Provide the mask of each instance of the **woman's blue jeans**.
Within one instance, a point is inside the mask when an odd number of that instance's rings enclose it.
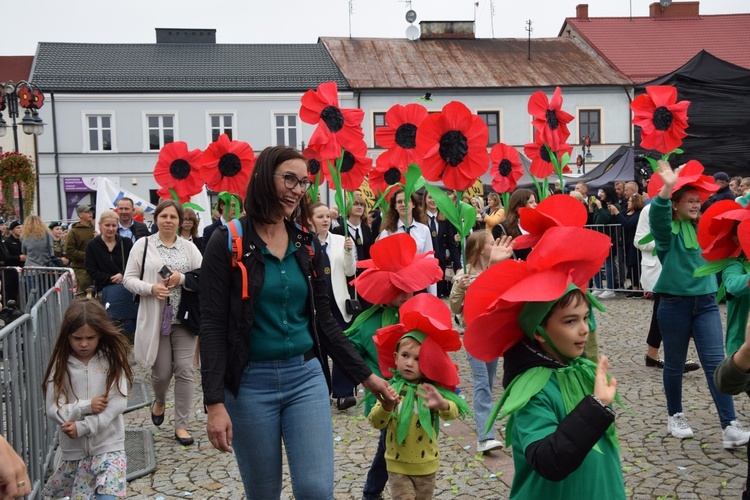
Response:
[[[473,357],[467,351],[467,356],[472,374],[473,386],[473,409],[477,435],[480,442],[485,440],[494,439],[494,427],[487,433],[485,429],[488,417],[493,405],[492,398],[492,392],[497,371],[498,359],[488,363],[486,363]]]
[[[332,422],[327,385],[318,358],[305,361],[302,355],[287,360],[271,361],[251,361],[243,372],[241,385],[237,398],[227,390],[225,405],[232,422],[233,436],[232,445],[248,499],[267,499],[280,498],[282,486],[282,441],[286,453],[294,496],[307,499],[334,499],[334,459]]]
[[[736,418],[732,397],[719,392],[714,383],[714,372],[725,356],[723,330],[715,294],[709,294],[689,297],[662,294],[657,316],[664,346],[664,361],[663,380],[669,416],[683,411],[682,404],[682,388],[683,376],[689,342],[692,337],[723,429]]]

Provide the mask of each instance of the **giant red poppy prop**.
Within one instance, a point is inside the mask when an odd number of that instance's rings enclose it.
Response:
[[[200,193],[204,184],[203,180],[200,176],[200,159],[202,153],[200,149],[189,151],[186,143],[181,140],[164,145],[161,149],[153,173],[155,181],[162,187],[157,191],[158,197],[166,199],[173,199],[173,191],[180,203],[185,203],[194,195]]]
[[[398,184],[405,185],[406,181],[405,176],[406,169],[401,169],[391,161],[391,151],[387,151],[378,156],[375,168],[370,171],[368,179],[371,189],[377,194],[385,193],[390,187]]]
[[[317,125],[307,145],[319,151],[323,158],[339,158],[342,148],[353,148],[365,138],[361,126],[365,113],[360,109],[348,109],[340,108],[338,99],[337,86],[336,82],[327,82],[318,86],[317,90],[309,90],[301,97],[300,119],[305,123]]]
[[[352,282],[358,293],[367,301],[373,304],[387,304],[393,301],[402,293],[422,290],[442,279],[443,273],[439,265],[438,260],[432,257],[433,251],[417,254],[417,246],[413,237],[405,233],[398,233],[386,238],[379,240],[371,246],[370,251],[371,259],[359,261],[356,266],[366,270]]]
[[[490,151],[491,171],[493,177],[492,186],[495,192],[500,193],[508,193],[514,190],[518,181],[523,175],[522,165],[518,151],[513,147],[502,143],[498,143],[493,146]]]
[[[541,90],[534,93],[529,100],[528,105],[528,111],[534,118],[532,123],[538,132],[539,136],[541,142],[548,144],[553,151],[559,151],[570,135],[567,124],[574,119],[574,116],[562,110],[562,93],[560,87],[556,87],[551,102],[547,97],[545,93]]]
[[[379,329],[373,339],[377,349],[380,368],[386,378],[390,378],[392,371],[396,369],[394,354],[396,346],[404,335],[415,330],[426,334],[419,351],[419,369],[428,379],[443,387],[453,389],[459,384],[458,368],[446,353],[457,351],[461,348],[461,341],[458,332],[451,327],[452,322],[450,310],[444,302],[431,294],[419,294],[405,302],[399,309],[399,323]]]
[[[534,209],[525,207],[519,209],[520,226],[529,234],[524,234],[514,239],[514,248],[523,249],[533,247],[538,243],[546,231],[554,227],[573,227],[584,228],[588,217],[587,211],[583,204],[571,196],[562,194],[557,194],[544,199]]]
[[[464,345],[470,354],[480,360],[488,362],[503,355],[507,349],[522,339],[524,335],[518,320],[524,306],[529,302],[546,302],[560,298],[571,283],[585,291],[589,281],[600,269],[609,253],[611,242],[609,236],[592,230],[576,227],[555,227],[548,229],[525,261],[506,260],[492,266],[482,273],[467,290],[464,305],[464,315],[468,326],[464,333]]]
[[[226,134],[221,134],[218,139],[209,145],[200,158],[201,165],[200,169],[202,177],[209,189],[216,192],[226,191],[244,196],[255,161],[253,149],[248,143],[242,141],[230,140]]]
[[[698,160],[690,160],[679,170],[677,180],[671,192],[674,193],[687,186],[698,192],[702,203],[706,201],[708,197],[719,189],[712,176],[703,175],[704,167]],[[650,198],[657,197],[664,184],[660,175],[652,175],[649,181],[647,190]]]
[[[418,128],[422,122],[428,115],[426,108],[419,104],[412,103],[405,106],[398,104],[391,107],[385,115],[386,126],[379,127],[375,132],[375,141],[380,147],[388,149],[392,164],[405,171],[409,165],[413,163],[420,164],[422,160],[416,149],[416,137]]]
[[[486,147],[488,140],[488,127],[479,116],[473,114],[463,103],[452,101],[443,108],[441,113],[432,114],[426,117],[417,130],[417,150],[423,158],[421,167],[424,178],[430,181],[441,181],[448,189],[461,191],[468,189],[482,175],[488,170],[489,158]]]
[[[687,110],[691,101],[683,101],[677,102],[677,88],[670,86],[647,86],[646,93],[638,96],[633,100],[630,106],[634,114],[633,119],[633,124],[641,128],[641,147],[645,149],[654,149],[666,155],[681,146],[682,140],[688,134],[684,131],[688,125]]]
[[[711,205],[702,215],[698,225],[697,239],[700,246],[703,250],[702,255],[707,261],[716,261],[730,257],[737,257],[742,250],[738,237],[738,227],[742,221],[750,220],[750,209],[744,207],[733,200],[721,200]]]
[[[555,173],[570,173],[571,171],[564,159],[564,154],[572,155],[572,145],[565,143],[560,144],[553,162],[553,156],[550,155],[550,150],[542,139],[538,130],[535,134],[535,142],[524,145],[524,152],[527,157],[532,160],[530,171],[533,176],[539,178],[546,178]],[[557,162],[557,166],[563,165],[561,172],[557,172],[555,162]]]
[[[323,171],[327,181],[333,186],[348,191],[359,189],[366,176],[372,168],[372,159],[367,156],[367,145],[361,140],[339,151],[340,161],[340,167],[336,171],[336,157],[322,161],[326,166]]]

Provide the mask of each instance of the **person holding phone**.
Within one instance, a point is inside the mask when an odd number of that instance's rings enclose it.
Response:
[[[151,381],[155,399],[150,410],[153,424],[159,427],[164,421],[167,392],[171,379],[175,377],[174,412],[175,438],[181,445],[191,445],[194,441],[188,430],[189,417],[194,388],[194,370],[193,361],[198,338],[180,323],[177,317],[186,272],[200,267],[202,262],[201,253],[195,245],[179,237],[177,233],[183,222],[183,212],[179,204],[172,200],[161,200],[153,214],[158,230],[156,234],[136,240],[123,277],[123,283],[127,289],[141,296],[135,335],[134,353],[136,362],[152,368]]]

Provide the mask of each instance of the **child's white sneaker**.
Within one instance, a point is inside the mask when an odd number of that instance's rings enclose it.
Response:
[[[606,299],[615,298],[616,296],[615,292],[610,290],[604,290],[599,296],[598,294],[598,298],[602,299]]]
[[[693,432],[688,423],[684,413],[680,412],[668,417],[668,429],[673,436],[682,439],[693,438],[694,436]]]
[[[723,429],[723,447],[726,449],[735,448],[746,445],[750,437],[750,431],[745,430],[737,420],[733,420],[726,428]]]
[[[481,453],[488,452],[494,450],[501,449],[504,447],[503,443],[494,439],[490,439],[483,441],[479,441],[477,445],[477,453]]]

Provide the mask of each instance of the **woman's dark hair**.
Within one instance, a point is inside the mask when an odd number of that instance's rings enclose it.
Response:
[[[398,189],[393,191],[389,204],[388,209],[382,223],[381,228],[386,230],[391,233],[395,233],[398,228],[398,223],[400,215],[396,207],[396,199],[399,194],[404,193],[404,189]],[[419,202],[415,194],[412,194],[410,203],[412,206],[412,216],[410,220],[424,223],[422,210],[421,210]]]
[[[284,162],[292,160],[302,160],[309,169],[308,161],[295,149],[285,146],[268,147],[262,151],[256,160],[252,175],[246,191],[244,206],[246,214],[251,220],[265,224],[274,224],[284,217],[284,212],[281,202],[278,197],[274,175],[277,167]],[[293,216],[293,220],[305,228],[309,228],[309,217],[308,196],[302,196]]]
[[[179,222],[177,230],[177,234],[179,234],[180,226],[181,228],[184,218],[183,211],[181,205],[177,201],[169,199],[162,199],[158,204],[154,212],[154,222],[155,224],[159,216],[166,208],[171,207],[175,208],[178,216]]]
[[[519,226],[519,214],[518,210],[526,206],[529,199],[537,196],[534,192],[528,189],[521,188],[514,191],[510,197],[504,220],[502,223],[503,227],[508,235],[514,238],[520,236],[521,232]]]
[[[52,352],[43,381],[42,389],[46,396],[46,383],[52,379],[55,401],[60,401],[60,396],[65,394],[65,383],[71,384],[69,371],[67,366],[69,357],[74,353],[70,341],[70,336],[83,327],[88,326],[99,335],[97,351],[102,353],[107,360],[109,367],[106,376],[106,385],[108,392],[114,387],[120,392],[118,385],[119,378],[124,374],[130,387],[133,382],[133,375],[128,359],[128,354],[130,346],[126,336],[115,326],[104,308],[98,301],[88,298],[82,298],[74,301],[70,304],[64,315],[60,328],[60,332]],[[65,403],[70,403],[65,396]]]
[[[602,207],[606,208],[607,204],[614,203],[618,203],[618,198],[614,186],[610,184],[605,184],[600,188],[605,194],[605,199],[606,203],[602,203]]]

